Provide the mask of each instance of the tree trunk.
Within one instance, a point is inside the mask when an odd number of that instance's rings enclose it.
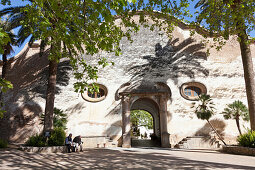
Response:
[[[237,127],[240,134],[241,135],[242,135],[240,127],[239,118],[239,116],[236,116],[235,120],[236,120]]]
[[[212,125],[208,119],[207,121],[208,123],[217,135],[221,141],[222,141],[225,146],[226,144],[221,136],[217,131]]]
[[[46,98],[45,114],[44,121],[44,132],[49,131],[51,131],[53,128],[53,113],[54,107],[55,93],[56,85],[57,67],[57,61],[55,60],[50,60],[49,63],[49,73],[47,89]]]
[[[5,79],[6,78],[7,66],[7,53],[8,53],[6,49],[5,48],[4,53],[2,56],[3,63],[2,70],[2,79]],[[3,102],[2,95],[3,97],[3,93],[0,89],[0,107],[3,107]]]
[[[239,44],[240,42],[240,45],[242,60],[243,65],[245,82],[247,99],[248,103],[249,112],[250,120],[251,130],[255,130],[255,89],[254,74],[252,58],[251,53],[250,46],[248,43],[248,36],[244,27],[245,26],[244,22],[242,22],[237,25],[238,33],[239,31],[238,36],[240,39]]]
[[[3,61],[2,74],[2,79],[5,79],[6,78],[7,66],[7,55],[5,51],[4,54],[2,56]]]

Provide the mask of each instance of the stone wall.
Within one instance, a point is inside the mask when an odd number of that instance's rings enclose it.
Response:
[[[173,37],[169,39],[166,34],[157,30],[151,31],[149,29],[141,27],[140,31],[133,35],[133,43],[130,43],[125,37],[121,42],[122,54],[119,56],[109,53],[102,52],[96,56],[84,56],[91,64],[95,64],[98,57],[105,57],[111,62],[116,63],[112,66],[108,66],[100,70],[99,74],[98,83],[102,84],[107,88],[108,94],[102,102],[92,103],[84,100],[80,94],[74,92],[73,84],[75,80],[72,74],[71,68],[66,60],[61,61],[59,65],[58,72],[57,91],[55,101],[55,107],[64,110],[68,115],[67,133],[71,132],[75,135],[90,136],[111,136],[115,141],[120,141],[122,127],[121,108],[120,100],[117,96],[117,91],[121,85],[127,82],[161,82],[167,84],[171,91],[171,96],[167,105],[169,114],[168,121],[168,130],[171,135],[170,143],[175,144],[182,140],[182,138],[200,133],[210,133],[209,128],[205,121],[197,119],[191,108],[192,102],[183,98],[180,93],[180,88],[183,83],[192,82],[199,82],[205,85],[207,89],[207,93],[212,96],[216,105],[217,114],[212,118],[225,136],[227,143],[233,143],[235,138],[238,134],[235,122],[231,120],[225,121],[220,113],[226,105],[236,100],[240,100],[247,104],[242,65],[239,46],[236,37],[231,37],[224,47],[222,51],[210,50],[210,55],[205,54],[207,50],[201,42],[203,39],[201,35],[197,34],[191,37],[188,30],[184,30],[177,26],[173,33]],[[3,120],[0,120],[0,138],[7,138],[12,141],[18,142],[22,142],[28,138],[32,134],[39,133],[42,129],[39,118],[44,110],[45,104],[45,95],[47,83],[47,72],[48,68],[47,51],[43,57],[39,57],[39,47],[31,48],[26,47],[9,65],[7,78],[14,84],[14,88],[5,95],[6,107],[7,112]],[[252,55],[254,55],[254,45],[252,45]],[[247,123],[241,122],[242,125],[249,126]]]

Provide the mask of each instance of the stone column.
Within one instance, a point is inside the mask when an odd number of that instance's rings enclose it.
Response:
[[[130,101],[129,97],[125,96],[122,96],[122,147],[126,148],[130,148],[131,146],[131,131],[130,114]]]
[[[171,147],[170,142],[170,138],[169,140],[170,134],[168,133],[167,122],[168,124],[167,117],[167,99],[166,95],[160,95],[160,120],[161,136],[161,146],[164,147]]]

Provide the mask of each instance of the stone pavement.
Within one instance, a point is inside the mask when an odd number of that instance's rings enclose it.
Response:
[[[87,149],[83,152],[73,153],[56,153],[48,154],[28,153],[14,149],[0,149],[0,170],[11,169],[20,169],[24,170],[33,169],[110,169],[181,169],[255,169],[255,157],[250,156],[232,155],[209,150],[194,150],[154,148],[132,148],[128,149],[122,148],[114,148],[110,149]]]

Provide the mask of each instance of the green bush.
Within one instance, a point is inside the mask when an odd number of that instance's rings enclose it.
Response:
[[[46,146],[46,138],[44,136],[40,135],[35,135],[37,136],[31,136],[25,144],[27,146],[42,147]]]
[[[253,131],[249,130],[248,132],[239,136],[237,140],[240,146],[247,147],[255,148],[255,131]]]
[[[2,139],[0,139],[0,148],[6,148],[8,144],[8,142]]]
[[[48,141],[48,145],[51,146],[60,146],[64,145],[65,140],[66,136],[65,131],[64,132],[63,128],[55,128],[51,133],[51,134]]]
[[[64,130],[68,128],[66,128],[67,120],[67,116],[66,112],[65,114],[63,110],[56,108],[54,108],[53,119],[53,127],[56,128],[63,128]],[[44,124],[44,119],[45,115],[43,113],[41,116],[41,124]]]

